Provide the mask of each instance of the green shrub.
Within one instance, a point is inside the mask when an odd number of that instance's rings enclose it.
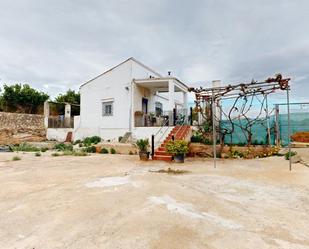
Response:
[[[213,144],[212,140],[211,140],[207,138],[205,138],[203,142],[204,144],[208,145],[212,145]]]
[[[72,151],[66,150],[68,151],[63,151],[62,154],[58,153],[53,153],[52,156],[86,156],[88,155],[87,152],[83,151]]]
[[[202,125],[201,130],[202,128],[203,133],[207,133],[211,131],[212,127],[211,122],[209,121],[205,121]]]
[[[203,139],[202,135],[198,134],[194,135],[192,135],[191,140],[191,142],[198,143],[203,143]]]
[[[74,151],[66,150],[64,151],[63,151],[62,155],[64,156],[68,156],[73,155]]]
[[[245,157],[244,153],[243,153],[240,151],[236,150],[232,150],[231,153],[231,157],[234,158],[244,158]]]
[[[293,151],[292,150],[290,154],[289,152],[285,153],[285,155],[284,155],[286,160],[289,160],[291,155],[291,157],[292,157],[298,154],[296,153],[298,152]]]
[[[74,145],[82,143],[83,142],[79,139],[77,140],[73,143]]]
[[[203,137],[202,134],[194,134],[196,135],[192,135],[191,140],[191,142],[200,143],[202,143],[208,145],[212,144],[212,141],[210,139],[206,138]]]
[[[59,151],[73,151],[73,146],[72,144],[58,143],[60,144],[56,144],[54,147],[54,149],[58,150]]]
[[[100,151],[101,154],[108,154],[109,152],[106,148],[102,148]]]
[[[14,156],[12,159],[12,161],[16,161],[21,160],[21,157],[17,156]]]
[[[94,136],[90,137],[86,137],[83,141],[84,145],[86,146],[90,146],[92,144],[99,144],[97,143],[101,142],[101,138],[98,136]]]
[[[110,151],[111,154],[116,154],[116,150],[113,148],[111,148]]]
[[[149,143],[148,139],[140,139],[138,140],[137,140],[136,144],[138,147],[140,152],[147,152],[148,150]]]
[[[82,150],[85,152],[90,153],[96,153],[96,147],[94,146],[88,146]]]
[[[44,147],[40,149],[41,152],[45,152],[49,149],[46,147]]]
[[[174,140],[176,141],[171,141],[167,142],[166,147],[166,151],[171,154],[179,155],[180,154],[184,154],[188,152],[189,151],[188,142],[183,140]]]
[[[74,151],[73,156],[87,156],[88,154],[86,152],[82,151]]]
[[[41,155],[41,153],[40,152],[36,152],[35,155],[36,157],[40,157]]]
[[[31,152],[35,152],[40,151],[40,149],[31,145],[26,143],[23,143],[16,146],[13,146],[12,149],[14,151],[18,151]]]

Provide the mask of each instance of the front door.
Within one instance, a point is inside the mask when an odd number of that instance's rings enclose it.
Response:
[[[148,112],[148,99],[144,98],[142,98],[142,112],[145,114],[149,113]]]

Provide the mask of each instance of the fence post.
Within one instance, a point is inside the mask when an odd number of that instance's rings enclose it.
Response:
[[[154,137],[156,136],[152,135],[151,138],[151,152],[152,160],[154,157]]]

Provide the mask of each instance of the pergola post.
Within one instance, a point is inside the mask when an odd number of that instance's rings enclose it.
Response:
[[[289,90],[289,85],[288,85],[286,90],[287,98],[287,109],[288,125],[288,141],[289,157],[289,168],[290,172],[292,170],[292,166],[291,151],[291,137],[290,139],[291,134],[291,130],[290,115],[290,103],[289,92],[290,88]]]
[[[281,143],[280,138],[280,126],[279,121],[280,123],[279,118],[280,118],[279,113],[279,106],[277,103],[275,106],[275,123],[276,139],[276,146],[280,146]]]
[[[211,104],[212,110],[212,120],[213,142],[213,156],[214,168],[216,168],[216,156],[217,158],[216,152],[217,154],[216,149],[217,138],[216,131],[215,117],[216,113],[216,108],[214,95],[214,91],[212,91],[212,100]]]

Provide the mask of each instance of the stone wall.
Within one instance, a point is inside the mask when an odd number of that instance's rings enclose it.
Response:
[[[0,144],[16,144],[24,142],[28,142],[32,141],[34,142],[38,141],[42,141],[46,139],[46,130],[44,124],[44,115],[25,114],[13,113],[0,112]]]
[[[44,129],[44,116],[42,115],[29,114],[13,113],[0,112],[0,129],[25,129],[23,128],[32,129]]]
[[[247,146],[233,146],[225,145],[222,149],[220,145],[217,145],[216,148],[217,153],[217,157],[228,158],[236,158],[240,157],[243,158],[250,159],[258,157],[263,157],[275,155],[278,153],[278,149],[276,147],[272,146],[267,146],[259,145],[253,146],[253,145],[249,147]],[[213,145],[207,145],[200,143],[190,143],[189,148],[189,156],[209,157],[213,157]]]

